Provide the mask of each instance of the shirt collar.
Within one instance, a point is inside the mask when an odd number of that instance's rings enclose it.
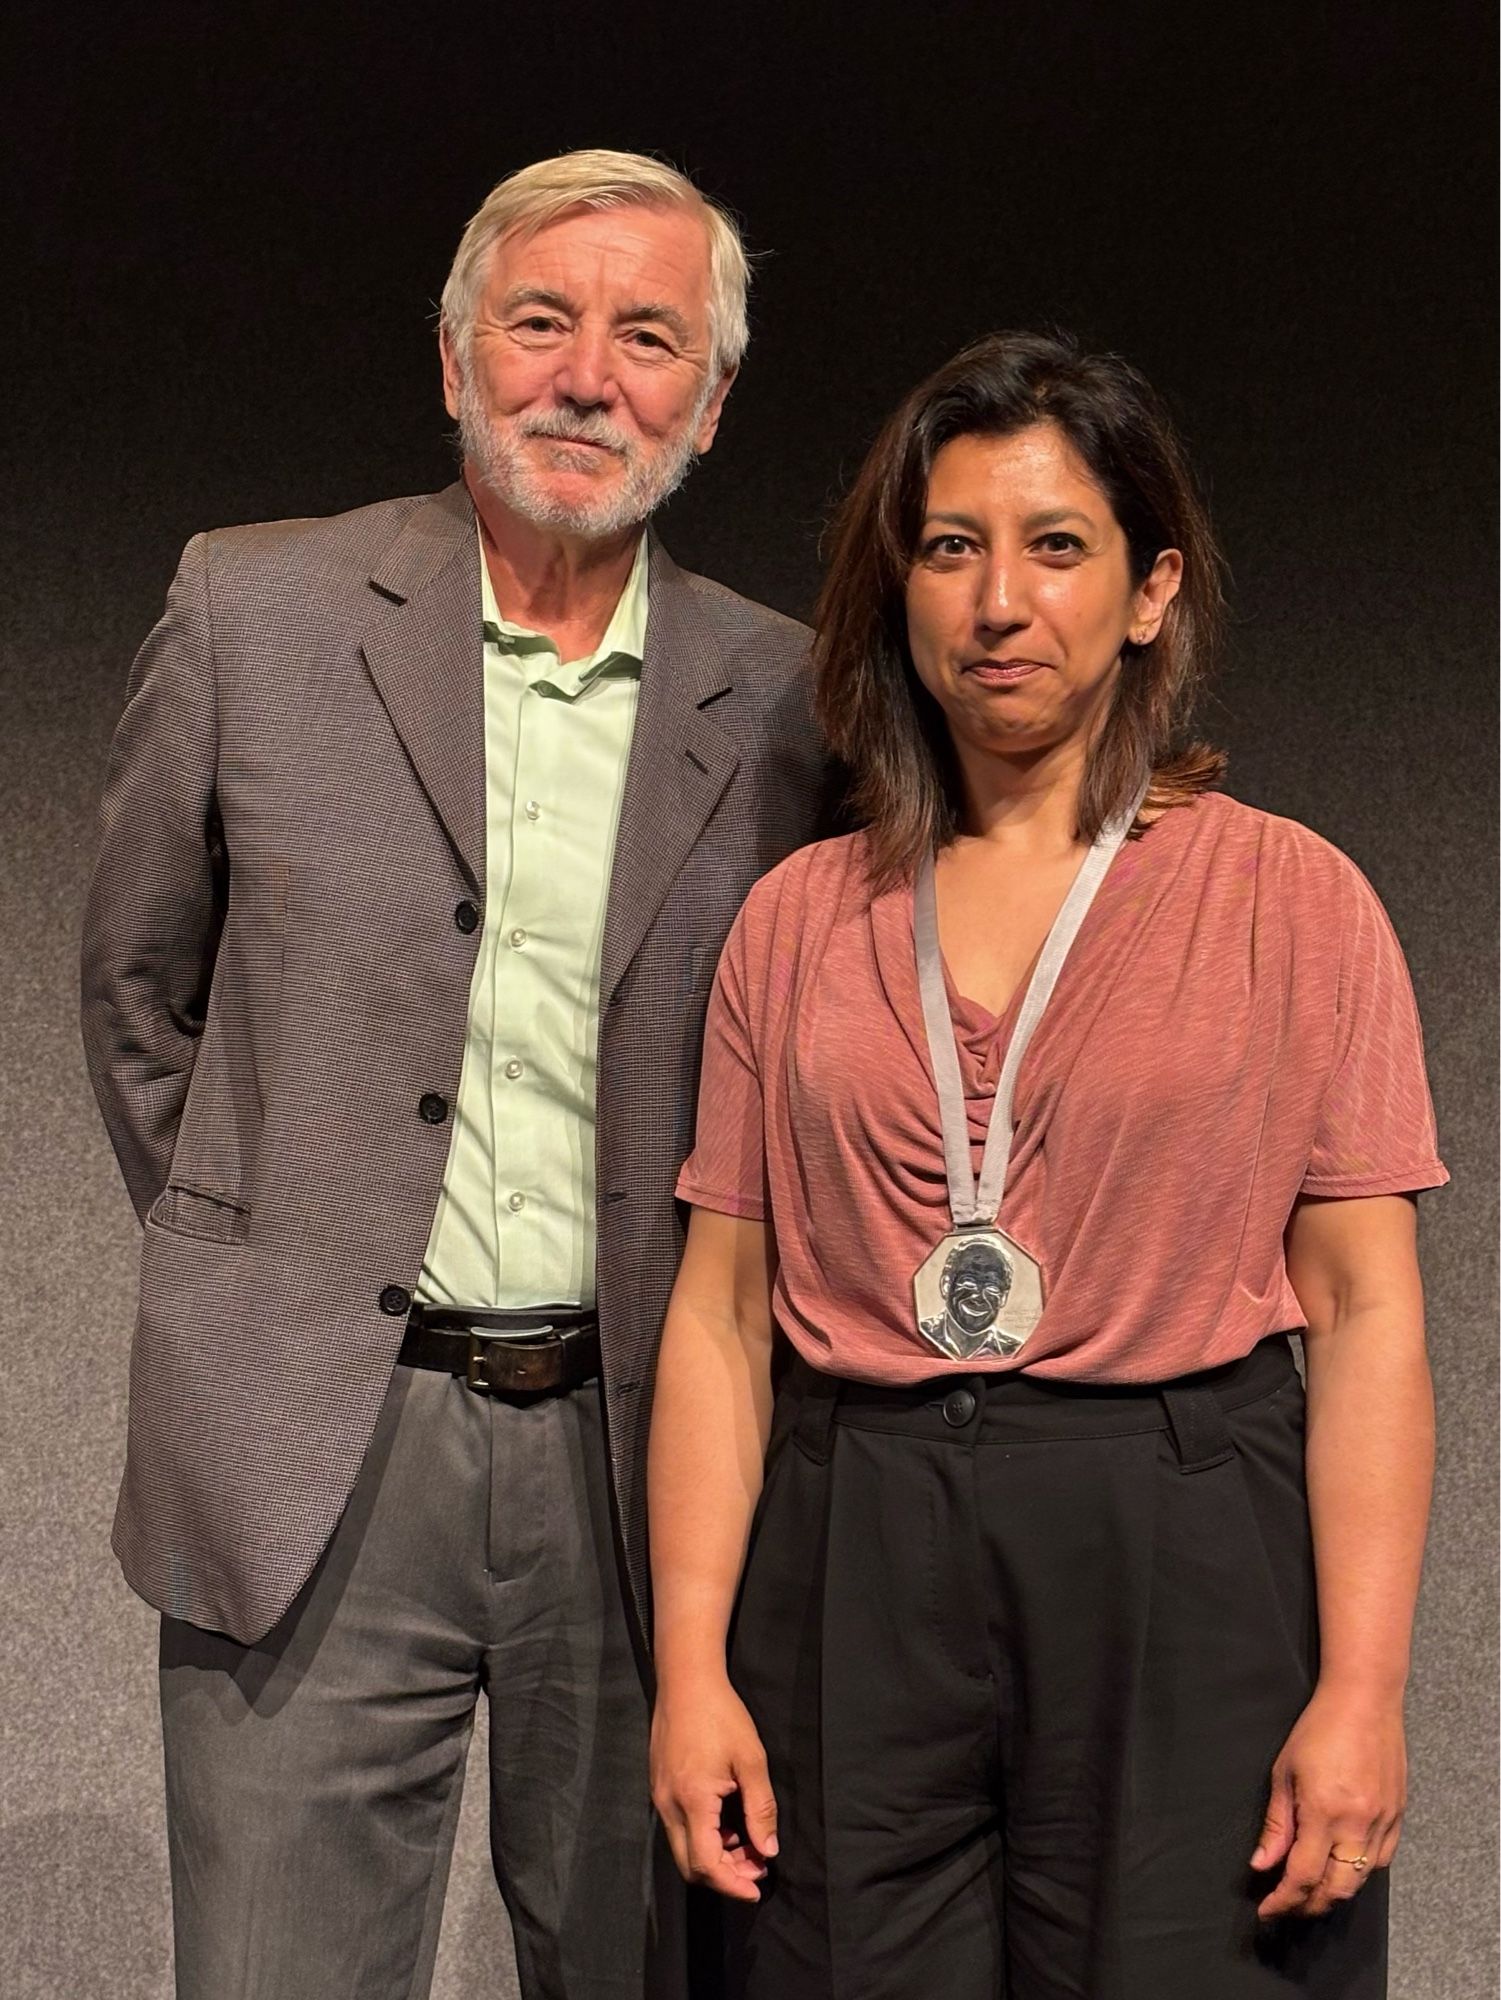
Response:
[[[602,674],[639,677],[642,668],[649,606],[649,558],[647,533],[641,532],[632,568],[598,648],[584,659],[560,663],[555,642],[546,635],[512,623],[501,617],[480,538],[481,619],[483,640],[523,665],[529,684],[572,699]]]

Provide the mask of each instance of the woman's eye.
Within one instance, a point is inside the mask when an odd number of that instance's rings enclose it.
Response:
[[[970,545],[963,536],[951,533],[932,536],[923,544],[922,553],[925,558],[938,557],[961,557],[968,552]]]
[[[1075,535],[1060,532],[1044,535],[1038,545],[1044,553],[1051,555],[1067,555],[1083,552],[1083,542]]]

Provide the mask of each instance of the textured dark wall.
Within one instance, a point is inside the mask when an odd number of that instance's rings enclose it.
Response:
[[[0,1993],[155,2000],[169,1989],[150,1616],[123,1590],[106,1551],[120,1447],[136,1236],[88,1099],[73,1032],[75,936],[102,760],[132,650],[155,616],[181,542],[199,526],[347,507],[448,476],[430,317],[460,225],[495,178],[533,156],[588,143],[662,150],[735,205],[760,251],[753,350],[716,449],[667,517],[678,557],[786,610],[807,610],[825,507],[897,393],[976,331],[1053,318],[1129,353],[1174,397],[1211,490],[1236,575],[1234,644],[1208,722],[1233,753],[1233,790],[1312,824],[1360,860],[1406,940],[1426,1024],[1451,1189],[1423,1205],[1444,1452],[1412,1693],[1413,1814],[1397,1882],[1394,1994],[1408,2000],[1494,1993],[1492,1417],[1495,1405],[1493,1130],[1492,32],[1487,8],[1444,0],[1338,7],[913,6],[902,16],[849,6],[780,30],[773,10],[640,5],[414,10],[403,26],[364,6],[44,10],[27,0],[6,119],[17,213],[5,261],[4,618],[0,622],[0,908],[7,946],[0,1132],[7,1392],[0,1402],[0,1553],[8,1612],[0,1645]],[[439,1990],[472,1996],[509,1989],[473,1811],[461,1847]]]

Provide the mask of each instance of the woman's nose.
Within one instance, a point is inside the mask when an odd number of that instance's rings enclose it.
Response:
[[[997,558],[987,566],[983,574],[980,598],[977,608],[978,622],[993,629],[1007,630],[1026,623],[1029,615],[1026,599],[1026,586],[1024,576],[1014,564]]]

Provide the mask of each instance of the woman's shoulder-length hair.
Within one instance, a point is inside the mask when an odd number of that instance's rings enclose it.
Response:
[[[1007,331],[973,343],[914,389],[884,426],[831,525],[829,566],[815,616],[815,702],[822,729],[851,774],[851,805],[866,825],[871,878],[881,888],[911,875],[923,853],[952,840],[960,817],[958,775],[943,714],[916,676],[908,646],[905,593],[925,511],[931,467],[942,446],[963,435],[1005,436],[1037,423],[1056,424],[1109,500],[1126,539],[1133,583],[1143,581],[1164,548],[1181,551],[1184,576],[1154,642],[1126,647],[1110,710],[1091,748],[1081,795],[1078,833],[1087,842],[1149,782],[1144,813],[1182,804],[1223,777],[1223,753],[1184,738],[1194,701],[1215,653],[1223,616],[1223,561],[1173,422],[1144,377],[1116,355],[1087,353],[1070,335]]]

